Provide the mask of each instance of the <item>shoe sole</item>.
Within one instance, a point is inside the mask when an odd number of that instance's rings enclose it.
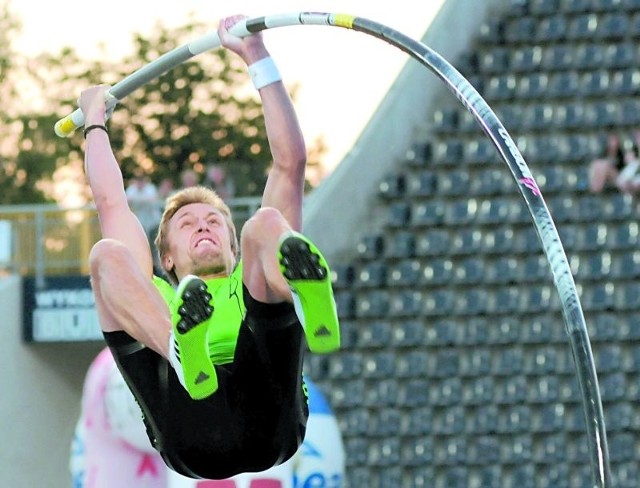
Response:
[[[190,301],[195,294],[204,305],[207,301],[204,294],[208,294],[204,281],[194,276],[187,276],[181,280],[176,293],[179,300],[178,305],[172,317],[174,335],[178,348],[180,361],[183,371],[186,388],[191,398],[197,400],[205,398],[217,391],[218,385],[216,372],[211,360],[208,347],[208,319],[211,314],[211,310],[203,321],[190,323],[185,320],[180,312],[186,313],[183,296]],[[191,321],[198,320],[207,314],[203,304],[195,311]]]
[[[309,349],[314,353],[328,353],[340,349],[340,333],[338,320],[328,264],[320,252],[311,241],[299,233],[291,232],[284,236],[280,242],[279,255],[280,268],[292,291],[296,308],[301,319]]]

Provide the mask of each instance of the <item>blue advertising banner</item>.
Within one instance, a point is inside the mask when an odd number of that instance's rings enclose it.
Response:
[[[97,340],[102,340],[102,336],[95,307],[93,293],[87,276],[61,276],[46,278],[44,286],[37,287],[35,277],[23,277],[23,337],[26,342],[73,342]]]

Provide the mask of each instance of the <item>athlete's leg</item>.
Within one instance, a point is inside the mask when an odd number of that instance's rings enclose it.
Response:
[[[241,234],[241,254],[243,262],[243,282],[254,299],[263,303],[275,303],[292,300],[290,288],[280,270],[277,256],[280,236],[292,230],[290,226],[279,212],[272,208],[261,208],[243,226]]]
[[[254,463],[253,469],[262,469],[284,462],[296,452],[304,437],[308,413],[307,399],[302,384],[304,349],[303,331],[292,304],[285,302],[274,304],[261,303],[252,298],[245,286],[243,294],[247,312],[239,333],[234,360],[234,368],[228,382],[228,395],[238,410],[237,414],[246,431],[243,448],[247,453],[247,462]]]
[[[174,470],[186,476],[199,477],[184,463],[190,460],[191,456],[182,454],[180,446],[186,443],[191,445],[195,444],[203,425],[208,424],[212,416],[217,417],[221,414],[215,410],[215,406],[207,405],[207,410],[198,409],[199,404],[192,401],[179,383],[173,370],[162,357],[140,343],[123,331],[104,332],[104,338],[112,353],[118,368],[142,411],[142,417],[152,446],[159,451],[167,465]],[[219,456],[207,458],[212,465],[212,458],[217,460]]]
[[[252,297],[259,302],[266,303],[293,302],[305,332],[308,345],[312,352],[329,352],[338,348],[340,343],[339,327],[328,264],[320,252],[309,239],[292,230],[280,212],[271,208],[262,208],[243,227],[241,239],[241,254],[243,258],[243,282]]]
[[[111,239],[103,239],[94,245],[90,254],[91,281],[94,292],[97,310],[102,330],[108,332],[123,330],[131,336],[164,357],[168,357],[168,346],[171,323],[168,306],[148,276],[142,273],[129,249],[119,241]]]

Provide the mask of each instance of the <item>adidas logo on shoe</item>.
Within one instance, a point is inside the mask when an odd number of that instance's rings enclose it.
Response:
[[[195,385],[198,385],[206,381],[210,378],[210,375],[206,374],[204,371],[200,371],[194,382]]]
[[[323,323],[314,333],[315,338],[316,337],[324,337],[331,336],[331,332]]]

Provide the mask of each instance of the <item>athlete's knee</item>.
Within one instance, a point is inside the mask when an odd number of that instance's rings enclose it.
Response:
[[[119,241],[112,239],[102,239],[95,244],[92,248],[89,255],[89,263],[91,275],[94,279],[99,277],[103,269],[108,266],[109,270],[114,271],[126,266],[130,266],[131,254],[124,244]]]
[[[266,236],[273,235],[277,237],[289,227],[288,223],[280,211],[271,207],[263,207],[256,212],[243,226],[241,234],[241,241],[243,246],[251,242],[263,242]]]

